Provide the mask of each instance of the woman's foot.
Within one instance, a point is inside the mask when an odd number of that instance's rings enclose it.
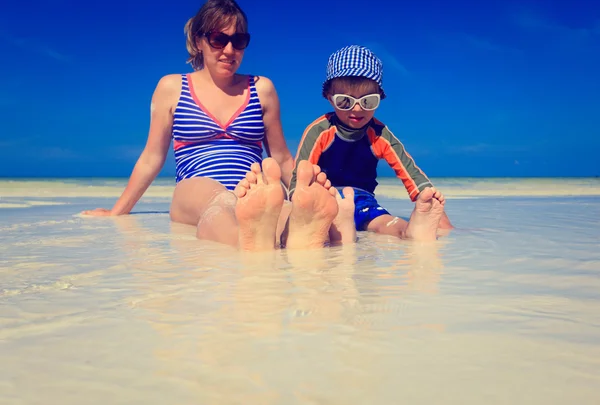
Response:
[[[253,164],[245,179],[240,182],[234,191],[238,199],[235,210],[239,228],[239,248],[243,250],[275,250],[277,224],[284,200],[284,192],[281,185],[281,169],[275,160],[267,157],[262,164],[262,170],[258,163]]]
[[[298,166],[296,188],[292,198],[292,210],[289,218],[288,233],[286,247],[292,249],[304,248],[323,247],[329,238],[329,230],[338,212],[338,204],[335,197],[336,190],[331,186],[324,173],[315,174],[316,170],[309,161],[301,161]]]

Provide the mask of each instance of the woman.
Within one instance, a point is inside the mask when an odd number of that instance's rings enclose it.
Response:
[[[246,16],[234,0],[208,0],[185,27],[190,62],[195,70],[192,74],[172,74],[161,78],[152,97],[150,130],[146,145],[135,166],[126,188],[112,209],[96,209],[83,214],[100,216],[128,214],[164,166],[172,136],[175,154],[177,182],[170,211],[171,219],[176,222],[197,226],[197,237],[251,250],[273,249],[285,222],[290,211],[282,210],[285,195],[280,183],[289,184],[294,162],[283,135],[277,94],[272,82],[266,77],[242,75],[237,73],[250,40]],[[299,194],[297,207],[290,215],[288,247],[305,247],[308,243],[322,246],[327,237],[323,229],[328,229],[338,210],[334,191],[326,181],[325,175],[304,161],[304,193]],[[263,163],[261,157],[263,143],[270,158]]]

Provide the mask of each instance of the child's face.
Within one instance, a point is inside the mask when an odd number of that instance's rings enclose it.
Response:
[[[379,95],[379,89],[377,84],[373,82],[374,86],[332,86],[329,96],[329,100],[333,107],[338,118],[342,123],[351,128],[359,129],[365,126],[374,116],[375,110],[366,110],[361,107],[360,103],[356,103],[350,110],[343,110],[338,108],[334,102],[333,96],[337,94],[343,94],[358,99],[367,95]],[[374,102],[371,100],[367,100],[367,104]]]

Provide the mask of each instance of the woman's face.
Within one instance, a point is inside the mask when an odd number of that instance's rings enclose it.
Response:
[[[241,64],[244,54],[244,48],[248,45],[249,39],[249,35],[245,33],[240,33],[236,32],[236,22],[234,21],[224,29],[220,31],[215,31],[202,36],[199,40],[200,49],[202,49],[204,65],[213,75],[224,77],[233,76]]]

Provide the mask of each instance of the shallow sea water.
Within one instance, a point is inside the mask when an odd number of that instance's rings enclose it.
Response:
[[[20,195],[0,189],[0,262],[0,404],[249,404],[484,404],[595,404],[600,402],[600,196],[594,195],[539,197],[537,191],[555,186],[541,183],[527,194],[502,198],[483,194],[477,198],[448,198],[447,212],[458,229],[429,246],[361,232],[359,244],[305,252],[279,251],[268,254],[242,254],[215,244],[195,240],[192,227],[172,225],[168,217],[168,196],[159,193],[140,202],[132,216],[113,218],[86,218],[73,215],[84,209],[112,205],[114,197],[102,198],[102,184],[97,195],[77,198],[61,189],[40,194],[44,187]],[[388,186],[380,201],[393,212],[408,217],[412,205],[399,189]]]

